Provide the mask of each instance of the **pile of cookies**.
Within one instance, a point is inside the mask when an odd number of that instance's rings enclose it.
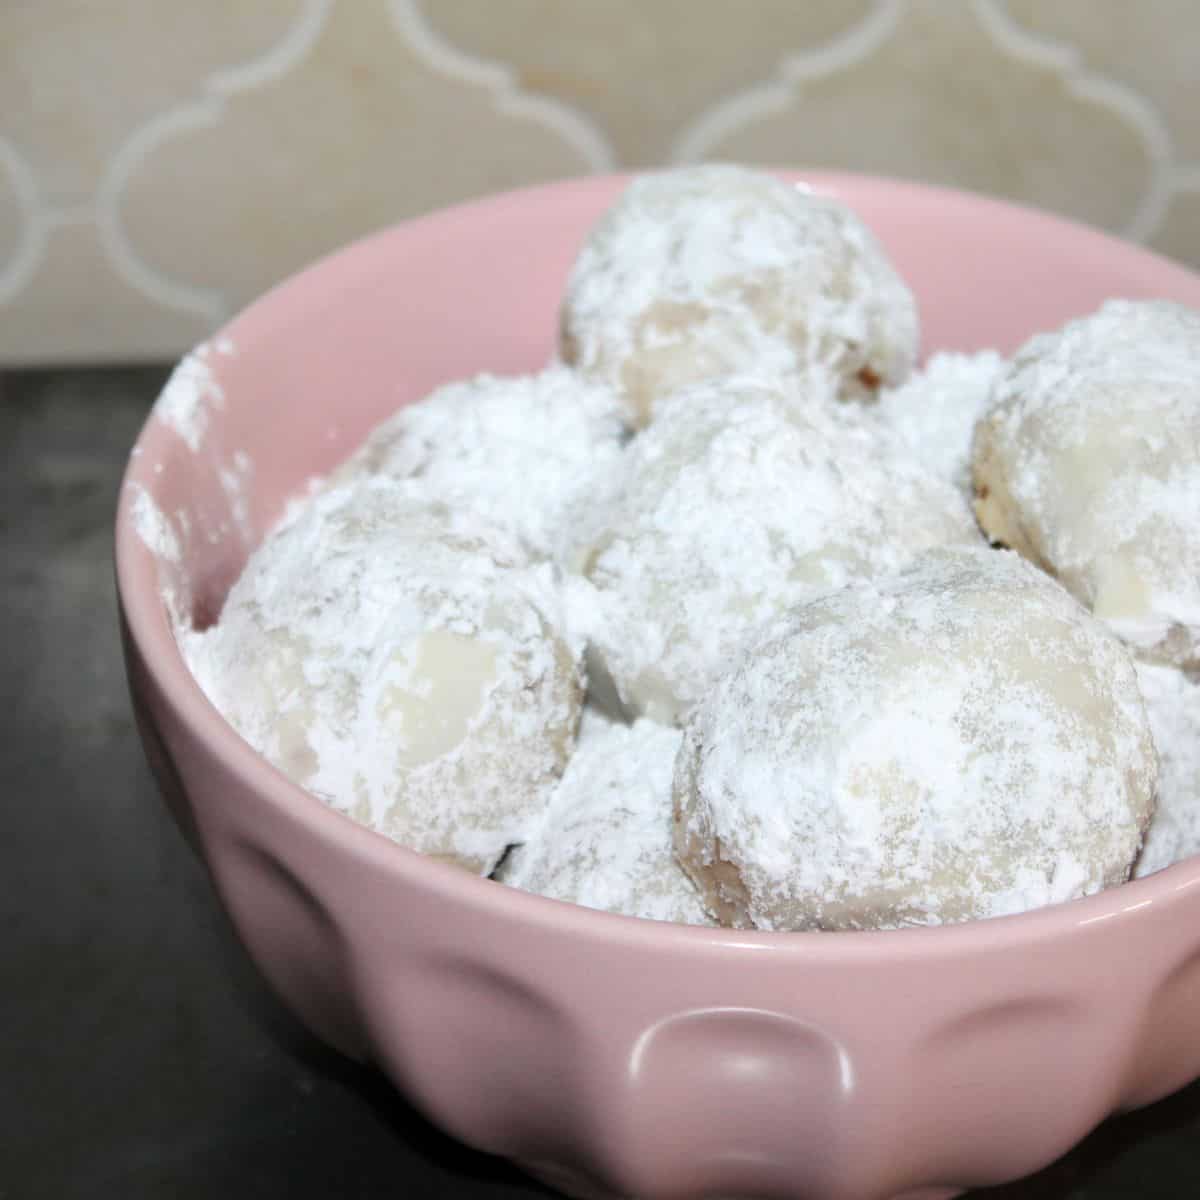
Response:
[[[1006,363],[997,353],[935,355],[917,370],[917,304],[868,228],[837,200],[744,168],[707,165],[639,177],[586,239],[563,297],[559,359],[536,375],[455,382],[390,417],[313,495],[298,503],[250,558],[213,627],[179,634],[189,664],[211,701],[274,766],[336,808],[414,849],[534,892],[636,917],[775,930],[884,929],[1003,915],[1092,893],[1200,850],[1200,417],[1200,315],[1165,301],[1120,301],[1031,341]]]

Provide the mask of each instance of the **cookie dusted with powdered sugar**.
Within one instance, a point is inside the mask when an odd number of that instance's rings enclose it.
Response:
[[[677,852],[715,915],[734,926],[781,930],[883,929],[1005,915],[1089,894],[1127,879],[1152,811],[1158,763],[1128,650],[1058,585],[1015,554],[982,549],[935,550],[894,577],[839,591],[792,611],[767,632],[697,708],[687,726],[674,780]]]
[[[674,169],[637,178],[589,235],[571,273],[561,313],[562,357],[590,376],[610,383],[626,395],[642,422],[648,421],[660,398],[699,380],[750,370],[813,377],[821,390],[836,390],[847,398],[871,398],[881,384],[897,385],[906,377],[917,353],[918,325],[915,301],[867,226],[839,201],[753,170],[726,164]]]
[[[510,844],[522,840],[536,824],[570,754],[581,709],[580,658],[562,634],[557,582],[550,564],[531,565],[519,543],[474,516],[431,503],[393,481],[366,480],[327,489],[309,498],[251,557],[211,629],[183,635],[184,654],[206,694],[246,740],[291,779],[364,823],[414,849],[487,874]]]
[[[705,692],[745,638],[766,621],[819,592],[897,568],[930,546],[981,541],[964,495],[949,482],[932,477],[910,456],[898,451],[872,416],[859,407],[796,406],[787,390],[772,381],[744,377],[699,384],[662,401],[654,422],[628,446],[622,494],[610,512],[584,566],[592,587],[590,612],[580,618],[590,635],[589,658],[598,695],[614,689],[624,712],[678,723]]]
[[[998,385],[996,402],[976,433],[973,470],[979,520],[991,539],[1018,550],[1056,576],[1077,598],[1147,658],[1189,668],[1200,668],[1200,313],[1167,301],[1110,301],[1095,314],[1028,341]]]
[[[624,915],[690,924],[711,924],[695,887],[675,859],[672,842],[672,779],[680,732],[645,720],[630,726],[601,719],[590,720],[542,821],[525,845],[515,849],[500,873],[504,882],[546,896]]]
[[[626,433],[628,410],[613,389],[562,366],[525,376],[484,375],[440,387],[423,400],[406,406],[374,430],[359,451],[336,473],[339,480],[367,473],[400,480],[417,480],[432,497],[450,506],[472,510],[513,533],[538,557],[567,558],[581,528],[612,482]]]

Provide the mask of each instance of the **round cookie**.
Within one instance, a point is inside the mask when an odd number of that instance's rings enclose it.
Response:
[[[687,725],[674,779],[677,853],[723,924],[776,930],[883,929],[1005,915],[1093,893],[1127,878],[1152,812],[1158,763],[1128,650],[1054,582],[1015,554],[984,549],[934,550],[900,574],[828,595],[782,617],[698,707]]]
[[[536,823],[571,751],[581,705],[580,663],[560,631],[560,599],[550,564],[530,566],[519,544],[475,518],[413,496],[397,484],[368,480],[329,489],[310,498],[253,553],[213,627],[184,637],[184,650],[195,675],[216,707],[252,745],[285,774],[323,799],[409,847],[487,874],[512,842],[520,841]]]
[[[682,734],[647,720],[630,725],[590,720],[538,828],[523,846],[515,848],[499,874],[503,882],[542,895],[624,915],[689,924],[711,924],[696,889],[675,860],[672,843],[671,790],[674,763]]]
[[[534,375],[505,377],[486,374],[440,387],[424,400],[404,407],[377,428],[334,478],[339,481],[367,473],[403,480],[418,479],[434,500],[475,511],[516,535],[538,557],[565,557],[583,519],[608,487],[627,434],[626,409],[614,390],[560,365]]]
[[[1093,315],[1032,339],[1019,351],[998,386],[995,404],[977,431],[973,456],[977,515],[988,536],[1039,563],[1145,657],[1189,668],[1200,667],[1200,366],[1200,314],[1166,301],[1111,301]]]
[[[917,354],[918,324],[914,299],[863,222],[840,202],[764,173],[725,164],[678,168],[637,178],[590,233],[570,275],[561,315],[562,358],[624,392],[644,424],[663,396],[699,380],[748,370],[818,376],[848,398],[871,398],[880,384],[897,384],[905,378]]]
[[[1133,871],[1136,878],[1145,876],[1200,852],[1200,686],[1176,668],[1155,664],[1137,663],[1137,675],[1160,762],[1156,813],[1147,833],[1142,851]]]
[[[583,566],[592,586],[590,610],[579,616],[589,635],[589,666],[597,698],[614,691],[622,711],[667,723],[680,722],[748,635],[770,618],[824,590],[897,568],[924,549],[945,543],[981,541],[964,495],[949,483],[932,478],[911,457],[896,453],[878,423],[862,408],[796,407],[776,383],[744,377],[699,384],[661,402],[655,421],[627,448],[623,490]]]

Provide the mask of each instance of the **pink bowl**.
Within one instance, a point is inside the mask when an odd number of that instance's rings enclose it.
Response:
[[[779,935],[696,929],[615,917],[511,890],[410,853],[329,809],[278,774],[230,729],[193,682],[173,638],[165,589],[206,620],[287,498],[349,451],[377,420],[441,382],[482,370],[534,369],[552,353],[559,294],[583,233],[623,186],[622,178],[589,178],[500,196],[409,222],[337,253],[271,292],[227,326],[232,352],[208,355],[220,389],[206,400],[207,427],[195,451],[160,413],[147,421],[130,464],[117,518],[117,568],[130,684],[147,754],[181,825],[201,851],[245,945],[278,992],[317,1034],[352,1056],[376,1062],[427,1117],[469,1145],[512,1158],[569,1192],[586,1196],[879,1198],[944,1196],[1025,1175],[1061,1155],[1110,1113],[1150,1103],[1200,1076],[1200,861],[1193,860],[1096,897],[1015,917],[938,929],[869,934]],[[1032,332],[1090,310],[1109,295],[1173,297],[1200,307],[1200,278],[1151,254],[1052,217],[963,193],[868,178],[814,173],[809,180],[845,198],[875,229],[920,298],[927,348],[1012,348]],[[151,502],[173,526],[179,553],[145,535]],[[254,465],[237,511],[238,451]]]

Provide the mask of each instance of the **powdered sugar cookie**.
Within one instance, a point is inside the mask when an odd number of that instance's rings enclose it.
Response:
[[[1145,657],[1187,667],[1200,665],[1200,314],[1166,301],[1111,301],[1093,315],[1031,340],[1019,351],[998,387],[996,403],[977,431],[974,458],[977,515],[987,534],[1043,566]]]
[[[505,883],[547,896],[625,915],[690,924],[712,924],[701,903],[698,892],[675,859],[672,842],[672,776],[681,733],[646,720],[632,726],[593,720],[582,736],[541,823],[525,845],[514,849],[501,874]]]
[[[404,407],[373,431],[361,449],[338,471],[337,480],[370,473],[403,480],[418,479],[432,497],[452,507],[471,509],[512,532],[538,557],[565,557],[589,511],[601,502],[627,434],[625,406],[612,389],[559,365],[535,375],[510,377],[484,375],[441,387],[424,400]]]
[[[477,519],[415,497],[396,484],[369,480],[332,488],[312,497],[252,555],[213,628],[184,637],[184,650],[196,677],[214,704],[254,747],[294,781],[406,846],[485,873],[534,826],[568,758],[579,718],[581,691],[578,657],[561,634],[557,586],[550,565],[530,566],[519,544]]]
[[[881,383],[897,384],[905,378],[914,360],[919,333],[914,299],[866,226],[839,201],[735,165],[706,165],[666,171],[637,178],[589,236],[571,274],[562,310],[562,354],[566,361],[622,390],[645,423],[661,397],[699,380],[748,370],[830,377],[846,398],[872,397]]]
[[[623,490],[585,564],[594,591],[592,612],[586,617],[597,692],[611,679],[624,711],[672,724],[697,702],[743,640],[767,620],[823,590],[896,568],[924,549],[949,542],[975,542],[980,539],[964,496],[949,483],[932,478],[910,456],[896,454],[876,422],[859,409],[796,408],[777,384],[744,377],[700,384],[661,402],[655,421],[628,448]]]
[[[1057,584],[1015,554],[984,549],[935,550],[896,576],[841,590],[793,611],[768,631],[695,711],[686,730],[674,780],[677,854],[724,923],[764,929],[872,929],[1000,916],[1091,893],[1126,880],[1152,812],[1158,766],[1129,651]]]
[[[1138,663],[1137,670],[1139,683],[1160,761],[1157,808],[1134,872],[1137,877],[1145,876],[1200,852],[1200,686],[1176,668],[1156,664]]]

